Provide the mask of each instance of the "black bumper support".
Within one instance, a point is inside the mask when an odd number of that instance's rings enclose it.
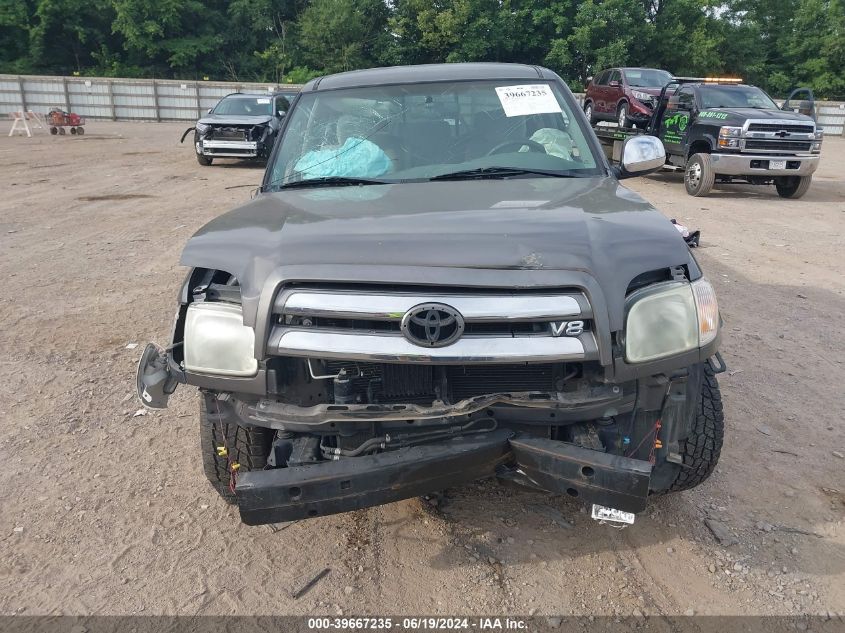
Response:
[[[414,497],[495,475],[499,467],[508,465],[534,486],[625,511],[638,512],[645,508],[652,466],[647,462],[581,448],[563,442],[531,437],[515,437],[512,431],[502,429],[485,434],[469,436],[367,456],[342,459],[318,464],[240,473],[237,480],[236,493],[242,521],[250,526],[340,513]]]
[[[240,473],[237,480],[236,493],[242,521],[249,525],[295,520],[350,511],[418,496],[494,475],[496,467],[510,459],[509,440],[514,433],[506,430],[499,430],[482,435],[468,436],[434,444],[406,448],[374,455],[339,460],[321,464]]]
[[[582,448],[562,442],[536,438],[521,437],[510,440],[514,459],[521,471],[537,486],[546,490],[564,493],[589,503],[594,503],[630,512],[639,512],[645,509],[649,488],[651,464],[647,462]]]

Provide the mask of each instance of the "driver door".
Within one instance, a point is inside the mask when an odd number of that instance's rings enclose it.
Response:
[[[792,91],[781,107],[781,110],[794,112],[806,115],[816,120],[816,114],[814,94],[810,88],[806,87],[804,88],[798,88]]]
[[[695,101],[693,88],[689,86],[680,86],[670,98],[663,114],[658,135],[665,147],[667,153],[678,154],[684,154],[691,123],[695,113]]]

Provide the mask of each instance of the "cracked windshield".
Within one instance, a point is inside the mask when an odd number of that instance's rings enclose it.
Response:
[[[568,103],[554,85],[488,81],[368,87],[304,94],[292,114],[270,173],[268,188],[324,183],[388,183],[474,177],[577,177],[601,174],[599,164],[585,138],[583,123],[573,115],[573,104]]]

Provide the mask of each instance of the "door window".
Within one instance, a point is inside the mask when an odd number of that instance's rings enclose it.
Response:
[[[679,109],[685,109],[691,111],[694,107],[694,95],[692,87],[681,87],[678,93],[678,99]]]

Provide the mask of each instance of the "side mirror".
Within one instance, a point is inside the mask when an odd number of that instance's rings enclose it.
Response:
[[[281,118],[285,116],[286,116],[286,110],[281,110],[281,109],[277,111],[277,114],[280,119]]]
[[[213,108],[209,108],[207,111],[208,114],[211,114],[213,110]]]
[[[630,136],[623,146],[620,164],[614,167],[614,172],[617,178],[621,179],[644,175],[662,168],[666,161],[665,148],[658,137],[647,135]]]

